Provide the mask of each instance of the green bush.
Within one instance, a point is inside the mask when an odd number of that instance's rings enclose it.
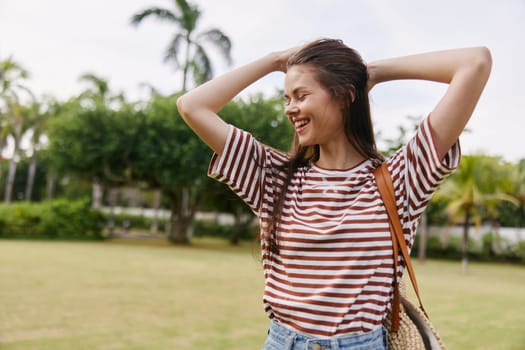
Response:
[[[132,229],[148,230],[152,227],[153,218],[150,218],[143,215],[136,215],[123,213],[115,214],[115,226],[125,228]],[[159,232],[164,232],[167,219],[158,219],[158,228]],[[105,213],[104,215],[107,221],[110,215]]]
[[[195,222],[193,229],[195,237],[215,237],[227,239],[232,243],[236,244],[240,241],[252,241],[258,233],[258,226],[244,225],[239,226],[233,225],[222,225],[215,221],[199,221],[201,220]]]
[[[81,240],[98,240],[103,239],[102,231],[103,225],[103,217],[101,213],[92,209],[87,201],[68,201],[62,199],[38,203],[26,202],[18,202],[10,204],[0,204],[0,238],[50,239]]]

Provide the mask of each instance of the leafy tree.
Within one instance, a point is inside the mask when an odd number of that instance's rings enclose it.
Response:
[[[86,89],[78,96],[78,100],[82,108],[97,110],[100,113],[108,115],[125,105],[125,99],[122,93],[118,94],[113,94],[109,87],[109,81],[92,73],[86,73],[78,77],[80,81],[87,83]],[[110,202],[111,212],[113,212],[114,203],[117,201],[117,189],[114,187],[121,185],[124,181],[120,180],[115,182],[114,180],[105,181],[100,177],[96,175],[93,179],[93,206],[98,209],[102,204],[103,191],[104,185],[114,184],[110,190]],[[113,215],[110,215],[110,222],[113,218]]]
[[[472,223],[480,226],[482,219],[483,211],[491,210],[496,202],[504,200],[512,202],[514,199],[500,190],[501,177],[497,167],[499,160],[492,157],[484,156],[463,156],[459,169],[448,179],[442,184],[436,195],[437,199],[443,199],[449,202],[446,209],[451,221],[455,223],[461,222],[463,226],[462,256],[462,270],[466,273],[468,269],[468,249],[469,229]]]
[[[223,33],[220,29],[214,28],[201,32],[196,32],[199,20],[202,14],[198,7],[184,0],[173,0],[173,8],[150,7],[132,16],[131,21],[132,25],[139,25],[146,17],[154,17],[160,20],[168,22],[176,26],[177,30],[174,34],[166,51],[164,60],[174,62],[177,69],[182,69],[183,73],[182,91],[186,91],[188,75],[191,74],[195,83],[200,84],[214,76],[211,63],[208,53],[205,49],[205,44],[211,44],[217,48],[229,64],[231,61],[231,42],[228,36]]]
[[[195,214],[201,201],[204,188],[203,184],[206,176],[206,170],[211,154],[209,150],[194,134],[187,126],[179,115],[176,106],[176,96],[153,96],[147,105],[137,113],[139,115],[141,135],[135,142],[131,156],[132,161],[132,176],[135,181],[144,183],[151,188],[160,188],[164,197],[169,201],[171,213],[168,236],[171,241],[177,243],[186,243],[189,239]]]
[[[91,181],[95,179],[103,186],[117,188],[131,181],[131,171],[130,156],[134,143],[141,133],[134,119],[133,106],[125,104],[118,110],[109,109],[101,99],[90,100],[94,104],[83,108],[81,99],[73,99],[63,106],[60,115],[53,120],[50,127],[50,140],[48,154],[52,168],[58,175],[69,175],[77,178]],[[110,196],[110,206],[114,207],[116,200],[115,196]],[[110,215],[110,234],[113,227],[112,222],[114,216]]]

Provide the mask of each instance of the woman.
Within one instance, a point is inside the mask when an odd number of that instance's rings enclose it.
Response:
[[[397,79],[421,79],[449,84],[447,91],[408,144],[386,161],[394,183],[398,208],[408,247],[412,246],[418,220],[436,188],[458,165],[460,156],[458,138],[470,117],[488,78],[491,67],[491,57],[487,48],[467,48],[381,60],[366,65],[355,51],[337,40],[324,39],[312,42],[304,46],[270,54],[204,84],[180,97],[177,105],[184,120],[215,153],[210,164],[209,175],[229,185],[251,208],[260,220],[262,256],[265,280],[264,307],[271,321],[269,335],[263,349],[386,349],[386,330],[382,325],[390,304],[392,294],[393,266],[391,237],[384,205],[380,199],[373,171],[384,160],[376,148],[367,94],[376,84]],[[285,71],[285,112],[295,129],[294,147],[290,155],[257,142],[248,132],[226,124],[216,113],[243,89],[273,71]]]

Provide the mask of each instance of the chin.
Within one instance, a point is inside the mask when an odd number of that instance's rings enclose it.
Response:
[[[306,137],[302,136],[299,136],[298,139],[300,145],[304,147],[312,146],[316,144],[318,144],[311,138]]]

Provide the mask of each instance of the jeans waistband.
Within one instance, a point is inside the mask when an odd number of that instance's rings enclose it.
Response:
[[[277,349],[282,350],[333,350],[376,349],[378,350],[387,349],[386,330],[383,326],[371,332],[332,337],[334,338],[316,338],[296,332],[280,324],[273,319],[270,326],[268,339],[263,350]]]

